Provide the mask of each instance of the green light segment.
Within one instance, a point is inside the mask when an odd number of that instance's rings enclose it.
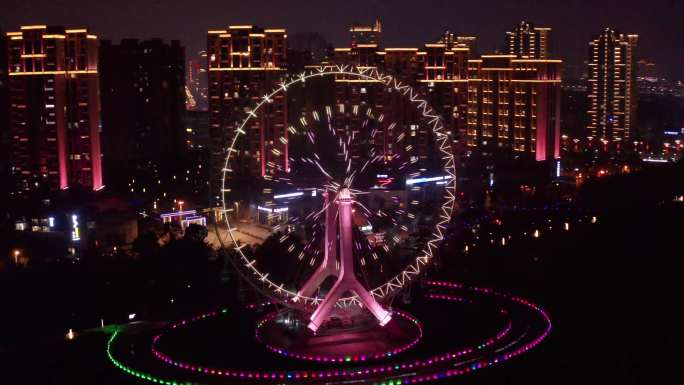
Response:
[[[125,365],[114,357],[111,351],[111,347],[118,336],[120,331],[115,330],[110,338],[107,343],[106,349],[106,353],[108,358],[112,363],[115,366],[124,372],[132,376],[151,382],[167,385],[199,385],[201,384],[190,382],[180,382],[172,380],[164,379],[156,377],[148,373],[137,371]]]

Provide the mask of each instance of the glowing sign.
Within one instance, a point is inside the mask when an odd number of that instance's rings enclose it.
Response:
[[[653,158],[650,157],[642,159],[642,161],[646,162],[657,163],[666,163],[670,161],[666,159],[657,158]]]
[[[272,209],[267,207],[259,206],[258,205],[258,210],[259,210],[271,213],[278,213],[288,211],[288,207],[281,207]]]
[[[206,217],[202,216],[191,216],[186,218],[181,221],[181,225],[183,228],[187,228],[190,224],[196,224],[204,226],[206,226]]]
[[[171,218],[179,216],[191,215],[195,215],[196,214],[196,210],[188,210],[186,211],[180,211],[160,214],[161,219],[162,218]]]
[[[377,181],[379,185],[380,186],[373,186],[373,188],[384,188],[389,185],[394,181],[394,177],[390,177],[386,174],[377,174]]]
[[[279,199],[295,197],[301,196],[305,193],[301,192],[295,192],[291,193],[288,193],[284,194],[274,195],[274,199]]]
[[[76,214],[72,214],[71,216],[72,226],[72,231],[71,235],[72,241],[78,241],[80,240],[80,236],[79,223],[78,218]]]
[[[411,179],[407,179],[406,181],[406,185],[422,184],[423,183],[440,181],[444,181],[453,178],[449,175],[444,176],[430,177],[426,177]]]

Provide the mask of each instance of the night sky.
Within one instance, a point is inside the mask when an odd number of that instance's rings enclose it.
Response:
[[[353,23],[370,23],[377,17],[383,22],[383,42],[385,46],[417,46],[436,39],[446,29],[458,34],[478,36],[480,53],[487,53],[503,46],[505,32],[524,19],[541,26],[553,27],[554,55],[575,66],[581,65],[587,54],[587,43],[592,35],[600,32],[602,27],[611,26],[622,32],[640,34],[639,57],[655,62],[660,74],[675,79],[684,79],[684,66],[681,59],[684,46],[684,2],[678,0],[620,1],[607,0],[523,1],[506,0],[470,1],[406,0],[387,1],[357,0],[324,1],[256,0],[243,1],[227,0],[161,1],[119,0],[86,1],[82,0],[2,0],[0,26],[4,30],[16,30],[20,24],[50,24],[89,28],[103,39],[148,38],[180,39],[190,53],[204,48],[206,30],[226,27],[231,24],[246,24],[287,28],[289,34],[301,32],[318,32],[336,46],[348,46],[348,26]]]

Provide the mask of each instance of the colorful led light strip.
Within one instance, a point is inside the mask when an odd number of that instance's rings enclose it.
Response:
[[[491,346],[508,335],[512,327],[510,317],[505,327],[494,336],[477,345],[456,351],[433,356],[425,359],[370,367],[363,369],[340,368],[331,370],[307,371],[296,370],[292,371],[275,371],[259,372],[225,368],[210,368],[200,364],[176,360],[158,350],[156,346],[164,333],[159,334],[153,338],[152,352],[155,357],[168,364],[188,371],[227,377],[247,379],[305,379],[328,378],[351,378],[382,373],[392,373],[402,370],[411,370],[423,368],[447,361],[455,360]],[[218,312],[210,312],[185,320],[180,321],[174,324],[167,331],[201,320],[216,316]],[[428,295],[429,298],[456,301],[464,300],[460,297],[434,295]]]
[[[172,380],[160,378],[148,373],[136,370],[124,364],[113,356],[112,351],[112,345],[118,337],[120,332],[116,330],[107,341],[106,352],[108,358],[112,364],[127,374],[153,383],[168,385],[201,385],[198,383]]]
[[[163,334],[158,334],[153,340],[152,353],[160,360],[170,365],[193,372],[201,372],[207,374],[237,378],[258,379],[304,379],[349,377],[350,378],[381,373],[392,373],[398,370],[410,370],[422,368],[445,361],[455,360],[473,353],[490,346],[507,336],[511,329],[512,325],[510,317],[505,327],[497,333],[495,337],[491,338],[475,346],[448,353],[437,355],[421,360],[410,361],[401,363],[388,364],[362,369],[342,368],[319,371],[279,371],[255,372],[223,368],[224,369],[211,368],[198,364],[175,360],[157,349],[156,346]],[[201,320],[216,316],[216,311],[196,316],[190,319],[180,321],[172,325],[169,330]]]
[[[164,333],[154,336],[152,350],[155,356],[170,365],[199,374],[219,376],[241,380],[271,380],[290,383],[311,380],[326,380],[337,378],[344,379],[349,378],[375,385],[395,385],[412,384],[442,379],[470,373],[508,360],[530,350],[544,340],[551,330],[551,322],[546,312],[538,306],[524,298],[502,293],[486,288],[464,286],[458,283],[443,281],[427,281],[428,286],[449,290],[454,289],[466,290],[478,293],[486,294],[505,299],[533,310],[543,321],[545,325],[543,332],[529,342],[509,351],[507,350],[528,336],[524,335],[507,345],[501,351],[485,359],[474,358],[465,368],[457,369],[437,370],[433,372],[417,374],[416,371],[439,365],[455,365],[449,363],[466,355],[486,349],[507,336],[513,325],[509,317],[506,327],[495,336],[473,348],[468,348],[457,352],[442,354],[425,359],[401,363],[392,363],[373,367],[359,368],[342,368],[326,370],[265,371],[259,372],[242,371],[235,369],[215,369],[173,360],[153,347]],[[150,374],[136,370],[123,364],[112,355],[111,348],[120,332],[116,331],[107,343],[107,354],[111,362],[120,369],[128,374],[151,382],[172,385],[197,384],[193,382],[175,381],[156,377]],[[167,331],[189,323],[213,317],[226,313],[226,309],[208,313],[175,323]],[[431,299],[461,302],[468,302],[467,298],[447,293],[430,293],[425,296]],[[384,381],[373,381],[373,377],[382,376],[388,379]],[[508,315],[507,311],[501,310],[504,314]],[[414,373],[405,373],[410,370]]]
[[[269,314],[260,320],[257,324],[255,335],[257,340],[263,344],[270,351],[286,357],[310,361],[330,363],[359,362],[364,362],[371,359],[376,360],[394,356],[411,348],[419,342],[423,335],[423,327],[419,320],[407,313],[395,309],[392,314],[405,319],[416,325],[418,329],[418,335],[406,344],[391,350],[385,352],[377,353],[373,355],[350,355],[333,357],[333,356],[301,354],[285,350],[265,343],[261,337],[260,332],[262,326],[277,317],[280,313],[274,312]]]

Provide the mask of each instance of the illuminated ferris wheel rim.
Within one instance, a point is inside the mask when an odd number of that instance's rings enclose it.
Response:
[[[278,297],[308,305],[318,305],[323,301],[323,297],[311,297],[299,295],[297,292],[286,289],[285,284],[271,281],[266,273],[262,272],[255,267],[256,259],[250,259],[242,251],[244,245],[240,245],[234,233],[237,229],[231,226],[227,213],[231,212],[233,207],[228,207],[226,193],[231,191],[226,185],[226,177],[231,171],[230,160],[240,135],[246,135],[244,128],[250,120],[257,117],[257,113],[264,104],[272,102],[275,95],[286,91],[290,86],[304,82],[308,79],[317,77],[341,75],[381,83],[390,90],[394,90],[404,95],[421,114],[434,134],[441,153],[442,167],[448,178],[442,186],[445,192],[444,201],[439,212],[439,219],[434,226],[432,237],[418,255],[400,272],[384,283],[369,291],[374,298],[381,299],[402,288],[415,277],[417,277],[432,258],[434,252],[444,237],[443,232],[450,221],[455,201],[456,178],[454,157],[448,135],[441,119],[428,104],[413,88],[398,81],[392,76],[380,73],[375,67],[358,67],[346,65],[327,65],[316,68],[285,79],[268,94],[264,95],[254,108],[249,111],[236,130],[227,153],[222,171],[222,183],[221,192],[223,217],[235,250],[239,253],[240,260],[246,269],[253,274],[260,284]],[[357,295],[338,299],[337,306],[360,305]],[[227,248],[220,234],[218,238],[223,248]]]

